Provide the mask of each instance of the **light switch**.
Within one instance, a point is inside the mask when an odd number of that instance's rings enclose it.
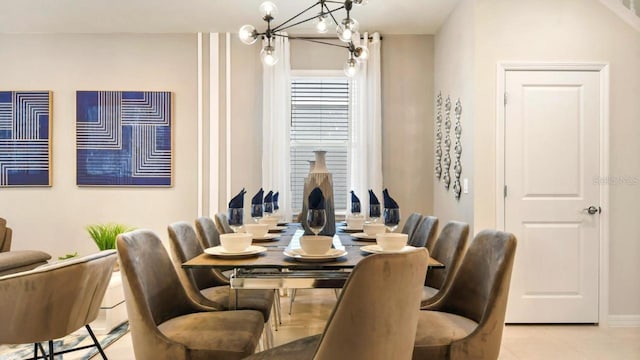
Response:
[[[464,194],[468,194],[469,190],[469,183],[468,178],[464,178],[463,181],[463,192]]]

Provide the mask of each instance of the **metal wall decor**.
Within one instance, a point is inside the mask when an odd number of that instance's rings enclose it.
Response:
[[[172,172],[172,149],[171,92],[130,91],[78,91],[76,116],[77,172],[77,184],[81,186],[171,186]]]
[[[456,138],[455,142],[454,151],[455,156],[454,169],[454,174],[455,178],[453,188],[453,192],[456,200],[459,200],[461,195],[461,185],[460,180],[462,168],[461,167],[461,158],[462,150],[460,138],[461,138],[461,132],[462,132],[460,119],[462,110],[460,99],[458,99],[456,103],[454,111],[456,120],[455,122],[454,133]]]
[[[21,186],[51,186],[51,102],[52,94],[48,91],[0,91],[0,187]]]
[[[451,138],[450,134],[451,126],[451,101],[448,95],[445,104],[445,112],[444,133],[445,131],[444,140],[444,146],[443,151],[444,153],[442,174],[441,178],[443,182],[444,188],[448,190],[450,185],[451,180],[449,172],[451,163],[450,148],[451,150]]]
[[[435,160],[434,169],[435,177],[440,181],[442,170],[441,162],[442,158],[442,149],[441,145],[442,139],[442,132],[441,128],[442,124],[442,96],[440,91],[436,98],[436,106],[435,131]]]

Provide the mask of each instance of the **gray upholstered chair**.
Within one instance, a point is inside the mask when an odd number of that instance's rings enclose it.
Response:
[[[413,359],[497,359],[499,354],[511,275],[516,246],[516,239],[512,234],[491,230],[485,230],[476,235],[469,247],[459,269],[454,276],[453,283],[440,299],[425,310],[420,311],[418,326],[413,355]]]
[[[198,241],[196,233],[192,226],[186,222],[176,222],[168,226],[172,257],[175,266],[187,292],[194,300],[203,305],[226,311],[229,307],[229,288],[227,279],[208,269],[184,269],[181,264],[203,253],[203,249]],[[238,308],[261,311],[266,322],[269,318],[274,301],[274,292],[270,290],[240,290],[238,296]]]
[[[263,317],[260,312],[251,310],[225,311],[216,311],[212,308],[197,303],[188,296],[180,281],[166,250],[157,235],[148,230],[136,230],[118,236],[117,248],[123,279],[126,303],[135,358],[139,360],[151,359],[155,360],[162,359],[180,360],[189,359],[221,359],[228,360],[239,359],[254,353],[263,329]]]
[[[411,239],[413,234],[423,217],[420,213],[414,212],[408,217],[400,233],[407,234],[409,239]]]
[[[220,239],[219,241],[220,234],[217,229],[213,220],[208,217],[199,217],[195,222],[198,238],[203,249],[220,245]],[[281,318],[281,311],[279,290],[274,290],[275,297],[273,310],[277,318],[274,324],[277,331],[278,325],[282,323]],[[213,269],[213,271],[219,279],[225,279],[227,284],[230,284],[228,279],[219,269]],[[277,269],[263,269],[260,271],[280,271]]]
[[[39,266],[46,264],[51,257],[50,255],[42,251],[34,250],[17,250],[11,251],[12,233],[12,229],[6,226],[6,220],[0,217],[0,276],[21,272],[33,269]]]
[[[424,216],[418,225],[412,237],[409,238],[408,244],[412,246],[419,247],[426,247],[430,254],[433,249],[432,245],[435,241],[436,236],[438,227],[438,218],[433,216]]]
[[[275,359],[280,360],[328,360],[339,359],[366,360],[410,359],[415,337],[420,294],[427,268],[428,254],[426,250],[420,249],[411,252],[400,254],[382,254],[368,256],[357,265],[348,279],[322,334],[303,338],[256,354],[246,359],[257,360]]]
[[[224,213],[219,213],[214,215],[214,219],[215,223],[217,229],[220,234],[232,233],[234,232],[232,228],[230,226],[228,222],[227,217]]]
[[[446,267],[439,269],[434,269],[430,271],[425,281],[421,306],[424,307],[436,302],[445,292],[450,286],[453,280],[453,276],[459,267],[466,249],[467,242],[469,231],[469,225],[462,222],[452,221],[444,226],[434,246],[430,256],[442,263]]]
[[[19,344],[34,343],[34,358],[38,357],[38,349],[42,350],[43,357],[54,360],[54,344],[52,340],[66,336],[83,327],[87,329],[94,343],[93,345],[78,347],[71,351],[97,347],[103,358],[107,359],[89,324],[97,318],[100,306],[110,280],[116,258],[115,250],[107,250],[95,254],[51,264],[27,271],[0,277],[0,344]],[[48,342],[48,354],[39,343]]]
[[[201,246],[205,249],[208,248],[218,246],[220,245],[220,238],[219,240],[220,233],[215,225],[214,220],[209,217],[199,217],[195,222],[196,229]]]

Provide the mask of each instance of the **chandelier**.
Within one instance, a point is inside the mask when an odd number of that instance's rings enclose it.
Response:
[[[243,25],[239,31],[239,37],[242,42],[248,45],[254,44],[259,37],[266,41],[261,51],[260,56],[264,65],[273,66],[279,61],[275,51],[275,37],[286,37],[290,39],[298,39],[326,45],[341,47],[348,50],[348,58],[344,66],[345,75],[351,77],[358,73],[361,61],[365,61],[369,54],[367,47],[359,45],[359,23],[350,15],[353,5],[365,5],[369,0],[353,0],[339,1],[319,0],[312,5],[277,26],[271,25],[278,11],[276,5],[269,1],[262,3],[259,8],[262,18],[267,23],[265,32],[258,32],[253,25]],[[314,20],[316,31],[320,34],[326,33],[333,22],[336,27],[337,38],[346,44],[344,45],[326,42],[317,38],[309,37],[289,36],[282,33],[288,29]],[[340,21],[336,20],[337,12],[342,10],[346,11],[346,16]]]

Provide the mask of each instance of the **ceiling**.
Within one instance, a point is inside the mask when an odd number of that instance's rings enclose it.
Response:
[[[249,23],[255,25],[260,32],[265,26],[259,15],[258,8],[263,0],[4,0],[0,13],[0,33],[183,33],[206,32],[237,32],[240,26]],[[361,26],[361,31],[378,31],[384,34],[434,34],[460,0],[369,0],[369,5],[354,7],[352,17],[358,20]],[[274,21],[276,25],[313,4],[315,0],[270,0],[278,6],[279,14]],[[307,27],[295,27],[289,33],[312,33]],[[337,17],[344,17],[342,10]]]

